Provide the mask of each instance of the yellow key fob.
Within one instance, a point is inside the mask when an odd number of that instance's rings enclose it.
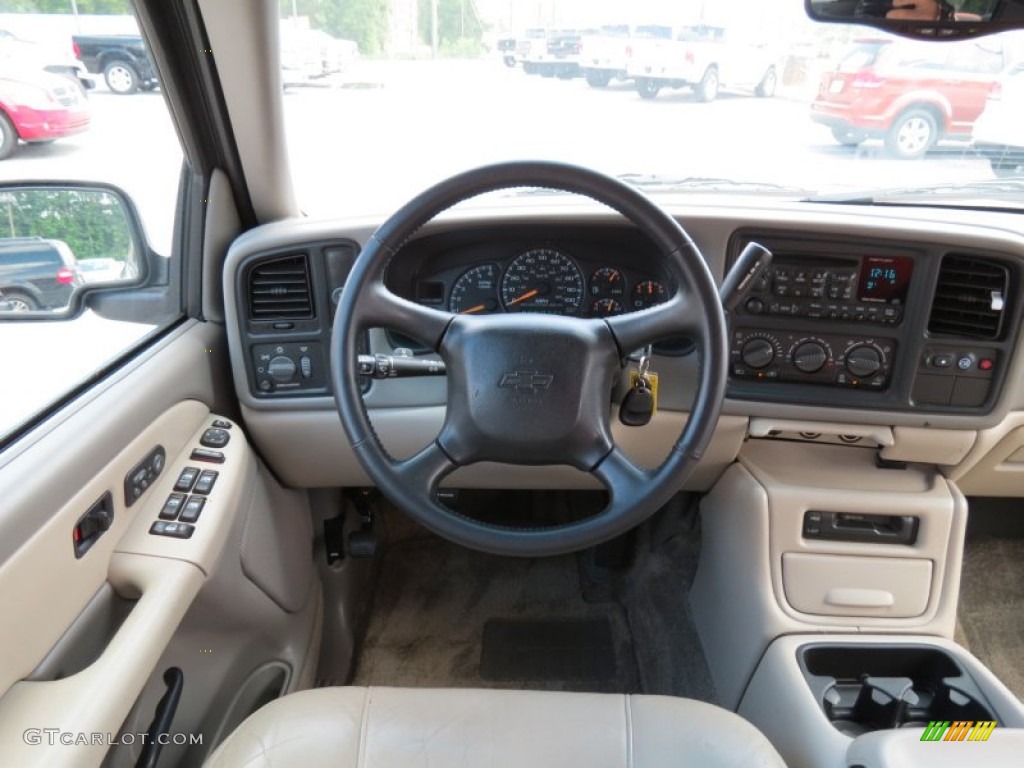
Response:
[[[653,402],[653,406],[652,415],[657,412],[658,392],[659,379],[658,374],[648,371],[646,377]],[[630,388],[636,387],[639,379],[639,373],[635,370],[630,370]]]

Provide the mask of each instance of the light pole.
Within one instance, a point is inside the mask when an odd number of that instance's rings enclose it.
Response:
[[[70,0],[71,4],[72,12],[75,19],[76,29],[79,34],[82,32],[79,14],[77,4],[77,0]]]

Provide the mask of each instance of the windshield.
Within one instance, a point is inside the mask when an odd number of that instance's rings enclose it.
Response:
[[[912,188],[916,204],[991,206],[992,194],[979,192],[976,183],[1019,175],[1024,144],[1022,90],[1006,85],[1012,67],[1024,59],[1024,38],[1017,32],[958,42],[921,42],[892,37],[866,27],[814,23],[797,0],[626,4],[585,0],[533,4],[506,0],[437,0],[436,24],[429,3],[282,2],[281,26],[287,40],[285,105],[289,145],[301,208],[311,215],[385,214],[425,187],[453,173],[490,162],[520,159],[549,159],[581,164],[666,192],[684,194],[689,179],[698,179],[694,193],[772,194],[800,199],[883,198]],[[1024,195],[1004,183],[997,199],[1000,206],[1024,205]],[[929,202],[921,192],[936,187],[944,191]],[[329,55],[343,45],[349,56]],[[294,63],[298,50],[310,61]],[[386,4],[391,15],[374,14]]]

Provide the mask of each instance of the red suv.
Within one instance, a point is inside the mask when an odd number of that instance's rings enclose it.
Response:
[[[879,39],[863,39],[856,42],[833,70],[823,74],[817,96],[811,107],[812,119],[831,128],[833,136],[842,144],[853,146],[869,138],[882,138],[890,154],[902,158],[918,158],[942,138],[970,138],[972,124],[984,109],[987,96],[998,74],[1008,64],[1008,56],[999,40],[983,38],[959,43]]]
[[[0,161],[15,153],[19,140],[30,143],[47,142],[86,130],[90,124],[89,106],[82,89],[68,78],[42,71],[4,68],[0,73]]]

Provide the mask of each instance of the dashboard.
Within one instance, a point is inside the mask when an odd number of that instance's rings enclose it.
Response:
[[[944,438],[1002,424],[1010,411],[1024,409],[1024,391],[1010,384],[1024,375],[1019,352],[1024,236],[1006,227],[1007,216],[970,211],[781,205],[773,203],[730,208],[717,204],[672,207],[720,281],[748,242],[759,242],[774,253],[770,269],[740,295],[728,317],[729,373],[719,432],[721,462],[731,461],[747,433],[803,422],[807,429],[781,428],[786,435],[820,432],[823,423],[848,425],[844,432],[866,434],[884,430],[947,430]],[[378,222],[339,223],[313,220],[265,225],[235,242],[225,266],[227,325],[236,390],[257,444],[296,485],[355,485],[361,476],[338,424],[328,368],[333,312],[349,270]],[[403,297],[454,313],[547,312],[583,317],[637,310],[675,292],[654,245],[617,217],[585,203],[511,202],[509,210],[457,212],[432,223],[397,252],[384,277],[390,289]],[[364,399],[379,435],[395,456],[410,454],[434,437],[444,418],[447,393],[444,375],[365,381]],[[651,426],[618,434],[628,450],[655,452],[670,444],[693,400],[701,356],[692,346],[657,344],[650,370],[659,374],[658,412]],[[560,468],[466,469],[476,487],[581,487]],[[409,354],[428,362],[437,356],[417,342],[379,328],[364,335],[361,351],[371,354]],[[609,400],[612,408],[624,392],[621,381]]]

